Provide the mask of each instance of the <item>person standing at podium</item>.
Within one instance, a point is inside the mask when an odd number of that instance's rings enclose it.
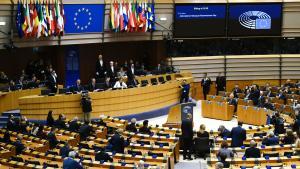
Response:
[[[98,82],[103,83],[104,83],[105,79],[106,69],[103,59],[102,54],[99,54],[98,59],[96,63],[96,78]]]
[[[191,155],[193,140],[193,127],[192,114],[190,113],[188,113],[185,120],[184,118],[182,121],[181,128],[182,132],[183,148],[183,156],[184,160],[188,158],[190,160],[192,160]]]
[[[208,94],[210,90],[211,80],[208,76],[207,78],[207,73],[204,73],[204,77],[201,82],[201,85],[203,90],[204,100],[208,99],[207,98],[207,94]]]
[[[189,95],[190,85],[188,84],[187,83],[185,79],[184,79],[181,86],[180,87],[182,88],[181,95],[180,103],[185,103],[189,101]]]

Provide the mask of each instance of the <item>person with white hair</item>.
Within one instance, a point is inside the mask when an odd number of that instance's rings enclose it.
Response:
[[[278,145],[279,143],[279,138],[275,136],[273,131],[269,131],[267,137],[264,138],[262,142],[263,145],[271,146],[272,145]]]
[[[244,156],[247,158],[259,158],[261,157],[261,153],[259,148],[255,147],[257,146],[257,143],[253,140],[251,140],[250,143],[250,147],[246,149]]]
[[[83,167],[80,162],[76,161],[75,158],[77,153],[74,151],[70,151],[68,155],[70,157],[66,157],[63,162],[63,169],[83,169]]]
[[[133,132],[137,132],[136,123],[136,118],[132,118],[131,121],[131,123],[126,126],[126,131]]]
[[[222,162],[217,162],[215,165],[215,169],[223,169],[224,166]]]

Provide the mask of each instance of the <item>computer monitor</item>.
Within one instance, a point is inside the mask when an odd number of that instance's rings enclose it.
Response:
[[[141,86],[147,86],[148,84],[148,80],[141,80]]]
[[[170,81],[171,79],[171,75],[167,75],[166,78],[167,81]]]
[[[66,88],[60,88],[59,90],[59,94],[64,94],[68,92],[68,89]]]
[[[104,90],[105,88],[105,83],[96,83],[95,87],[96,89],[100,89]]]
[[[47,95],[48,96],[51,92],[51,90],[49,89],[44,89],[42,90],[41,91],[41,95],[43,96]]]
[[[165,80],[163,76],[159,76],[161,77],[158,77],[158,81],[161,83],[165,83]]]
[[[157,83],[158,83],[156,78],[151,78],[151,84],[153,85],[157,85]]]

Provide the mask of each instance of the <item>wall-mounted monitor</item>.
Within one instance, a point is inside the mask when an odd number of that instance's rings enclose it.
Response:
[[[175,17],[174,26],[174,38],[186,38],[209,37],[225,37],[226,33],[226,4],[176,4],[175,6],[174,19]]]
[[[252,36],[281,36],[282,12],[282,3],[264,3],[250,4],[246,4],[229,4],[228,33],[229,37]]]

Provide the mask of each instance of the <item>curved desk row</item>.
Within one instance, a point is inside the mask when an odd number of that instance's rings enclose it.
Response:
[[[175,104],[179,102],[181,89],[179,88],[180,82],[174,79],[163,84],[120,90],[115,90],[99,92],[93,92],[89,93],[92,100],[92,109],[91,118],[98,118],[101,114],[105,115],[123,117],[162,109]],[[81,117],[83,116],[82,109],[80,104],[81,96],[80,94],[73,94],[69,95],[41,96],[36,95],[23,97],[19,99],[21,114],[25,116],[29,119],[41,120],[45,120],[49,110],[53,110],[55,118],[62,113],[66,115],[66,117],[70,119],[76,116]],[[194,79],[191,77],[186,77],[190,83]],[[142,78],[152,78],[147,76]]]
[[[18,98],[31,95],[37,95],[41,93],[41,88],[38,88],[34,89],[30,89],[22,90],[7,92],[0,92],[0,112],[2,112],[10,110],[19,109]]]

